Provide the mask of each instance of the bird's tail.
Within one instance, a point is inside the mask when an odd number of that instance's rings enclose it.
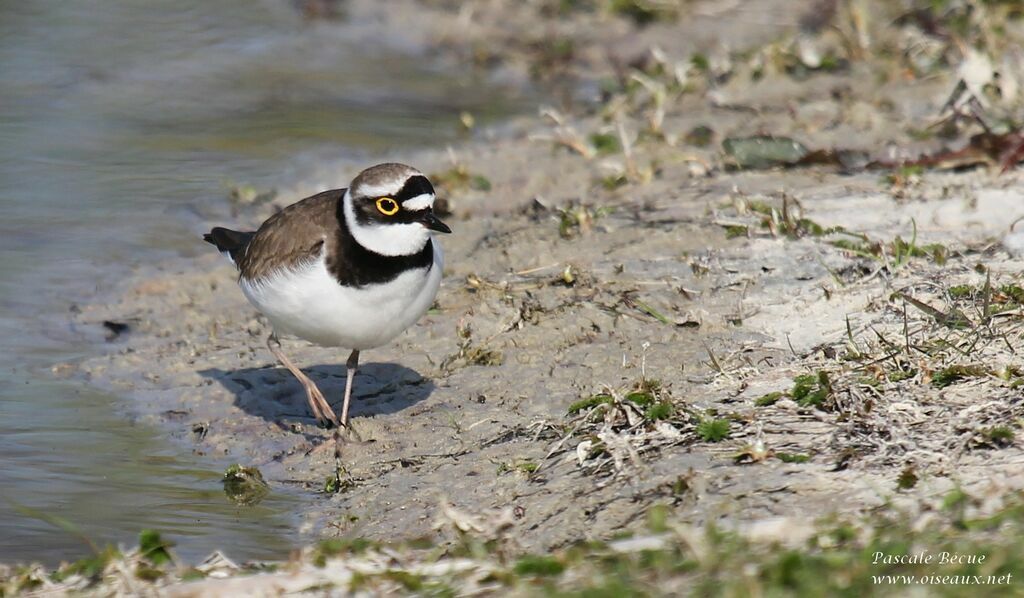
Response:
[[[208,233],[204,234],[203,240],[213,245],[234,264],[237,266],[238,261],[238,257],[244,250],[255,233],[251,232],[241,232],[219,227],[215,227]]]

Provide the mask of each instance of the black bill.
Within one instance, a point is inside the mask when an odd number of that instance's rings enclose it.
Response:
[[[452,233],[451,229],[443,222],[434,215],[432,211],[426,210],[419,220],[427,229],[443,233]]]

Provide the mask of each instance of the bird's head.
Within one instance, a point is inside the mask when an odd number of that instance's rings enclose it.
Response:
[[[385,163],[368,168],[357,175],[350,184],[344,197],[344,214],[346,222],[356,241],[364,247],[381,255],[394,256],[412,255],[421,251],[434,232],[450,233],[451,229],[433,213],[435,193],[430,181],[419,171],[409,166],[395,163]]]

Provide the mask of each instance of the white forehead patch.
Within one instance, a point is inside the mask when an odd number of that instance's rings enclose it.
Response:
[[[434,194],[424,193],[406,200],[402,204],[403,209],[413,211],[421,210],[432,207],[435,200]]]
[[[373,198],[385,196],[391,196],[396,193],[401,189],[401,185],[397,186],[397,188],[394,182],[386,184],[370,185],[361,185],[359,191],[363,196]]]

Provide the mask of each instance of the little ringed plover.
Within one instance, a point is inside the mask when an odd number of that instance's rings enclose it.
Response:
[[[360,351],[384,345],[418,320],[432,305],[442,278],[443,256],[433,233],[450,233],[451,229],[433,214],[434,188],[420,171],[402,164],[388,163],[371,167],[358,174],[347,189],[329,190],[299,201],[267,219],[256,232],[242,232],[216,227],[203,237],[236,264],[241,288],[248,301],[269,319],[273,329],[266,342],[272,354],[303,384],[312,413],[321,425],[347,427],[349,405]],[[281,350],[278,335],[293,335],[321,346],[350,348],[341,421],[314,382],[289,360]]]

